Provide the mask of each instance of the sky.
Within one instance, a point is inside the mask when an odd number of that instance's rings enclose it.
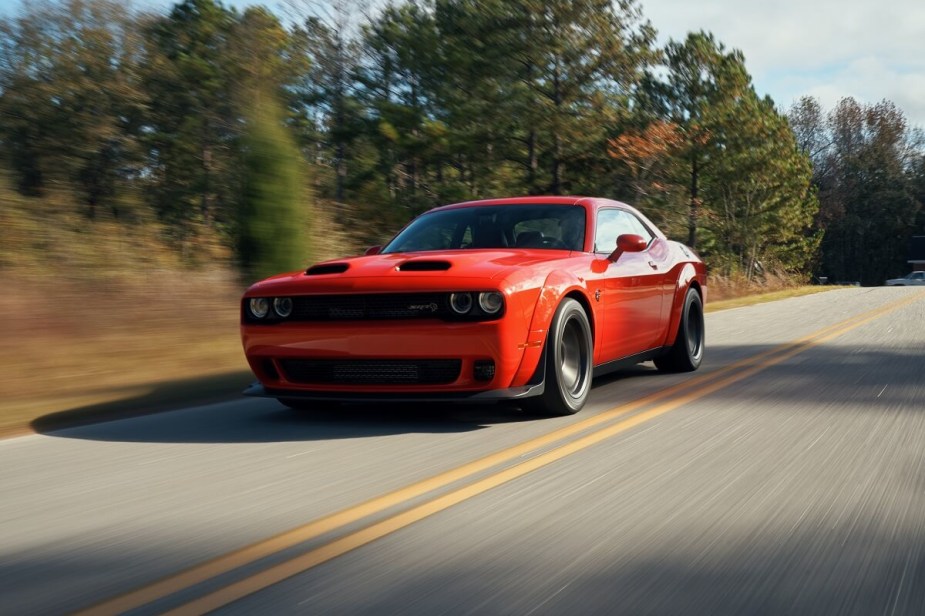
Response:
[[[925,128],[925,0],[641,0],[644,14],[658,30],[660,44],[671,38],[681,40],[690,31],[704,30],[712,32],[727,48],[741,49],[758,94],[769,95],[784,111],[802,96],[809,95],[819,99],[824,109],[829,110],[842,98],[849,96],[870,105],[885,99],[893,101],[903,112],[911,125]]]
[[[645,17],[658,29],[660,45],[671,39],[682,40],[689,31],[708,30],[729,49],[741,49],[758,95],[769,95],[783,112],[803,95],[816,96],[825,110],[831,110],[840,98],[850,96],[862,103],[873,104],[885,99],[893,101],[903,112],[911,125],[925,128],[925,0],[639,0]],[[165,10],[174,3],[169,0],[134,0],[133,6]],[[21,0],[0,0],[0,15],[14,15]],[[252,0],[225,0],[224,5],[240,7],[259,2]],[[265,4],[275,11],[281,6],[280,0],[264,0]]]

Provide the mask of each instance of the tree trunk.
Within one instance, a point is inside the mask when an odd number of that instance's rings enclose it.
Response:
[[[688,239],[687,243],[690,248],[696,248],[697,223],[699,203],[698,192],[699,170],[698,163],[698,159],[696,153],[692,158],[690,193],[689,218],[688,223]]]
[[[560,122],[561,115],[562,99],[560,78],[559,71],[559,61],[557,57],[553,75],[553,83],[554,89],[553,93],[555,109],[555,115],[553,125],[553,144],[552,181],[550,189],[552,194],[557,195],[561,192],[562,143]]]

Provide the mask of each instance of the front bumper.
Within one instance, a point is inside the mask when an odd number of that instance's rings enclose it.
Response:
[[[260,383],[269,391],[284,392],[286,397],[306,396],[315,399],[335,399],[346,396],[371,399],[428,397],[436,400],[478,395],[499,396],[492,392],[507,391],[500,399],[522,397],[531,391],[541,349],[534,346],[526,348],[527,326],[523,321],[506,317],[496,322],[448,323],[438,321],[394,322],[295,323],[270,326],[242,325],[244,353]],[[362,367],[363,362],[408,364],[395,367],[397,371],[420,372],[420,380],[398,378],[390,382],[364,378]],[[413,366],[431,362],[458,363],[454,378],[443,372],[424,377],[435,364],[428,364],[426,369]],[[476,373],[476,365],[482,362],[493,362],[493,376],[486,379]],[[385,372],[390,367],[381,365],[370,369]],[[351,379],[342,380],[343,373],[350,373]]]
[[[520,400],[541,395],[545,389],[545,384],[541,376],[539,382],[511,388],[473,392],[375,392],[377,393],[290,390],[264,387],[260,382],[254,382],[242,392],[247,396],[310,401],[363,403],[384,401],[393,402],[438,402],[483,403]]]

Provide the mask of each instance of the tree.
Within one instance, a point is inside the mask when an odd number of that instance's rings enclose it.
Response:
[[[315,15],[305,16],[300,27],[294,32],[295,39],[299,41],[309,64],[296,85],[303,105],[308,109],[310,121],[303,136],[305,145],[313,149],[312,160],[319,166],[333,170],[334,184],[331,196],[341,210],[347,197],[348,165],[352,146],[362,131],[360,112],[355,93],[361,50],[353,25],[354,13],[358,7],[352,0],[339,0],[330,4],[331,11],[325,13],[326,17]]]
[[[785,117],[778,113],[770,99],[757,97],[740,51],[727,52],[709,33],[691,33],[683,43],[671,41],[665,49],[665,67],[660,77],[651,72],[639,92],[630,129],[610,141],[610,153],[628,172],[628,184],[670,234],[686,231],[688,244],[699,249],[714,271],[725,274],[741,273],[750,280],[770,268],[805,275],[819,240],[810,228],[818,205],[811,187],[812,168],[808,156],[800,151]]]
[[[195,226],[201,223],[212,225],[228,224],[237,191],[235,160],[235,141],[240,135],[240,113],[236,106],[235,86],[238,67],[233,63],[235,43],[231,38],[238,15],[212,0],[186,0],[174,6],[169,16],[154,21],[147,33],[149,43],[145,60],[145,86],[151,97],[145,140],[149,157],[148,164],[154,204],[162,219],[169,223],[175,234],[182,239],[192,233]]]
[[[520,136],[525,147],[523,162],[527,175],[527,191],[557,194],[592,190],[600,187],[601,163],[607,163],[606,149],[609,129],[628,113],[630,100],[646,69],[657,55],[653,49],[654,31],[642,16],[637,4],[632,1],[589,0],[544,2],[525,0],[515,3],[499,3],[510,17],[509,45],[504,50],[516,62],[511,98]]]
[[[913,233],[922,208],[922,198],[919,192],[922,144],[917,132],[910,130],[903,113],[887,100],[874,105],[862,105],[850,97],[838,103],[821,126],[814,119],[817,147],[814,155],[815,169],[814,182],[818,190],[821,206],[817,224],[824,232],[819,274],[837,281],[859,281],[865,284],[878,284],[904,270],[909,236]],[[812,102],[802,101],[790,114],[805,133],[804,110],[815,106]]]
[[[713,138],[712,132],[738,100],[751,90],[750,78],[744,66],[744,58],[738,50],[728,51],[707,32],[689,33],[684,42],[670,41],[665,50],[665,64],[667,75],[664,81],[652,79],[648,82],[655,92],[648,95],[658,107],[658,111],[680,127],[685,139],[685,146],[682,155],[687,162],[688,206],[688,245],[697,248],[697,233],[703,197],[701,193],[702,176],[717,153],[718,141]]]
[[[673,214],[674,207],[661,207],[665,200],[670,201],[671,191],[679,192],[676,179],[679,158],[686,147],[685,136],[678,125],[666,120],[650,119],[643,128],[632,127],[608,142],[608,155],[626,168],[628,175],[628,186],[634,197],[633,204],[651,206],[650,216],[665,232],[672,233],[677,231],[682,225]]]
[[[301,176],[302,160],[291,134],[283,123],[284,115],[282,108],[271,96],[263,95],[258,97],[248,121],[244,139],[243,195],[237,219],[236,247],[242,272],[252,280],[303,266],[309,256],[307,252],[309,229],[307,223],[305,195]]]
[[[711,125],[712,141],[721,144],[720,153],[713,156],[703,179],[703,193],[708,200],[709,218],[704,228],[705,244],[713,255],[714,266],[722,264],[722,270],[742,272],[749,281],[771,267],[799,277],[806,277],[817,249],[819,237],[810,230],[819,205],[812,187],[812,167],[809,157],[800,151],[786,118],[777,111],[769,98],[760,99],[750,91],[727,109],[723,122]]]
[[[28,194],[40,194],[52,180],[74,186],[87,208],[88,217],[94,217],[101,205],[118,214],[116,194],[120,185],[140,171],[141,154],[138,143],[141,116],[147,100],[137,76],[140,44],[139,17],[126,10],[122,4],[108,0],[67,0],[61,3],[41,2],[27,4],[19,17],[0,21],[0,131],[7,158],[16,174],[20,190]]]

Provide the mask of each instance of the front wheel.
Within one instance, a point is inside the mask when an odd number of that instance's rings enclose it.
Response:
[[[696,289],[689,288],[686,294],[675,343],[667,353],[655,359],[654,363],[659,370],[666,372],[687,372],[696,370],[702,362],[705,344],[705,330],[702,301]]]
[[[580,303],[573,299],[567,298],[558,306],[547,336],[545,359],[546,381],[544,392],[532,405],[533,410],[545,415],[558,416],[574,414],[581,410],[587,400],[592,379],[593,344],[588,316]]]

